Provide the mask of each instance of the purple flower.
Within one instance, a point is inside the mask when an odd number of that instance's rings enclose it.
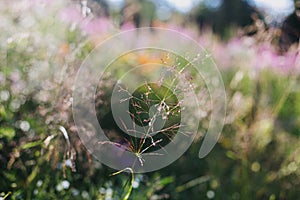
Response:
[[[126,30],[130,30],[136,28],[134,24],[131,22],[127,22],[121,26],[121,30],[126,31]]]
[[[61,11],[60,16],[62,20],[70,23],[81,23],[79,22],[83,21],[83,17],[80,11],[80,6],[75,5],[71,5],[73,6],[70,6],[66,8],[65,8]]]
[[[103,35],[103,36],[107,35],[111,33],[115,30],[114,26],[109,19],[105,18],[93,18],[93,19],[85,21],[83,21],[80,25],[81,29],[86,33],[91,36],[96,36]]]

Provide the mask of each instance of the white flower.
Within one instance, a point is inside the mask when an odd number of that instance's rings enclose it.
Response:
[[[42,180],[38,180],[36,184],[37,187],[41,187],[43,183],[43,181]]]
[[[26,121],[21,121],[20,125],[20,129],[25,132],[27,132],[30,128],[30,124]]]
[[[61,184],[64,189],[68,189],[70,185],[70,182],[66,180],[64,180],[64,182],[63,180]]]

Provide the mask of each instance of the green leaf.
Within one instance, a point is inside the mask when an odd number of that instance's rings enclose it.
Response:
[[[199,177],[188,182],[183,185],[176,187],[176,192],[181,192],[193,187],[197,185],[199,185],[209,181],[210,179],[211,181],[211,177],[209,176],[201,176],[203,177]]]
[[[165,186],[173,182],[174,182],[174,177],[168,176],[170,177],[166,177],[161,180],[160,183],[161,184],[164,186]]]
[[[0,127],[0,138],[3,138],[4,137],[10,140],[14,138],[15,134],[15,130],[13,128],[9,127]]]
[[[29,184],[34,180],[37,175],[39,171],[39,167],[37,166],[35,166],[31,173],[27,178],[26,183],[27,185],[31,185]]]
[[[40,140],[37,141],[31,142],[25,144],[20,147],[22,149],[26,149],[38,146],[42,144],[44,142]]]
[[[0,117],[6,119],[6,114],[7,116],[5,109],[3,105],[1,105],[0,108]]]

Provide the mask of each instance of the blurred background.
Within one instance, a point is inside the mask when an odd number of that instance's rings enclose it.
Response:
[[[260,20],[266,28],[280,28],[284,26],[290,26],[290,28],[284,27],[284,33],[288,29],[296,29],[288,31],[295,33],[294,38],[289,40],[297,41],[296,36],[299,30],[296,30],[299,24],[297,9],[299,9],[299,2],[290,0],[281,0],[275,3],[267,0],[214,0],[210,1],[202,0],[192,0],[182,1],[176,0],[150,1],[144,0],[140,1],[128,0],[115,0],[109,1],[100,0],[96,1],[91,1],[86,3],[88,10],[86,15],[91,14],[104,17],[110,17],[116,25],[124,26],[132,23],[135,27],[156,26],[164,26],[164,24],[174,24],[184,27],[191,27],[196,28],[201,32],[209,30],[221,37],[223,40],[237,35],[236,30],[247,27],[246,34],[254,34],[257,30],[250,26],[255,25],[255,20]]]
[[[0,199],[142,199],[198,199],[247,200],[258,199],[276,200],[299,199],[300,191],[300,86],[299,74],[300,70],[299,45],[300,25],[300,0],[163,0],[159,1],[149,0],[72,0],[63,2],[56,0],[22,0],[18,1],[4,0],[0,2],[1,49],[0,78]],[[173,29],[191,37],[207,50],[212,56],[220,70],[225,86],[227,98],[227,113],[225,125],[221,137],[212,152],[203,159],[198,159],[198,150],[201,145],[210,113],[203,113],[203,126],[199,126],[199,134],[192,145],[182,157],[166,168],[146,174],[133,174],[125,172],[118,172],[98,162],[81,143],[72,116],[72,94],[74,78],[83,60],[98,43],[121,31],[150,26]],[[105,112],[109,106],[113,77],[108,77],[98,86],[97,101],[98,110]],[[119,62],[121,74],[122,67],[156,61],[164,57],[152,57],[146,54],[136,54]],[[113,120],[104,118],[99,120],[106,124],[107,131],[118,131]]]

